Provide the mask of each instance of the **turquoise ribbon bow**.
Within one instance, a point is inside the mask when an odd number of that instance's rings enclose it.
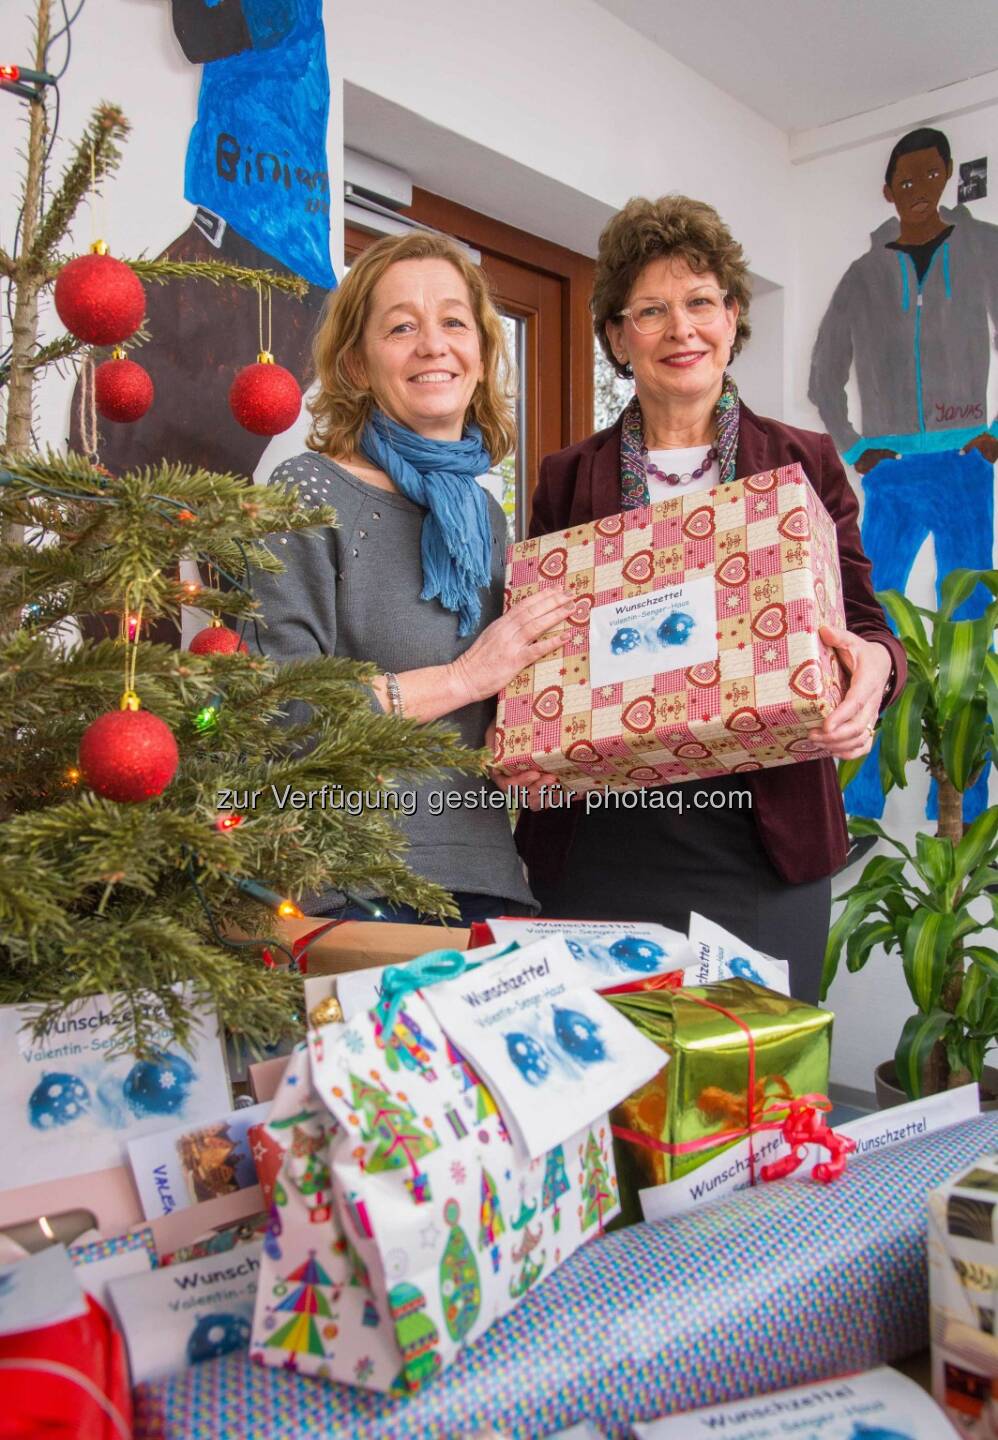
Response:
[[[454,950],[439,949],[416,958],[404,966],[390,966],[383,973],[381,984],[381,996],[375,1011],[387,1036],[393,1031],[403,1001],[407,995],[436,983],[455,978],[483,962],[469,959],[467,953]],[[519,948],[518,942],[513,942],[490,959],[506,955]]]

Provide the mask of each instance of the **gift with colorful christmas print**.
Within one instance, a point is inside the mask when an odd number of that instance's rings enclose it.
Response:
[[[835,654],[818,639],[820,625],[844,625],[835,527],[799,464],[734,481],[720,489],[675,498],[513,545],[507,565],[507,606],[547,587],[563,587],[576,598],[565,644],[517,675],[500,694],[495,740],[495,769],[508,776],[540,769],[575,791],[636,789],[793,763],[825,754],[808,736],[838,704],[843,686]]]
[[[639,1190],[667,1183],[697,1168],[749,1135],[757,1147],[775,1137],[779,1144],[767,1147],[766,1160],[785,1156],[784,1130],[805,1110],[813,1117],[828,1108],[826,1101],[833,1014],[739,978],[678,991],[623,988],[605,998],[671,1058],[671,1064],[617,1107],[612,1114],[624,1217],[640,1220]],[[751,1156],[752,1181],[762,1177],[761,1157]]]
[[[553,1101],[547,1108],[566,1115],[559,1137],[544,1151],[532,1154],[508,1125],[493,1093],[445,1032],[407,966],[397,992],[389,970],[377,1009],[314,1032],[290,1060],[266,1129],[284,1150],[260,1279],[251,1347],[256,1360],[397,1394],[420,1388],[618,1212],[609,1120],[600,1112],[573,1129],[573,1110]],[[469,959],[456,951],[423,958],[423,989],[434,972],[460,979]],[[626,1065],[614,1081],[580,1076],[579,1086],[592,1110],[593,1094],[621,1095],[629,1086]],[[502,988],[489,961],[481,968],[480,989]],[[515,953],[518,965],[542,969],[529,947]],[[590,994],[586,1001],[606,1009],[613,1034],[613,1011]],[[545,1107],[544,1096],[532,1091],[534,1109]]]

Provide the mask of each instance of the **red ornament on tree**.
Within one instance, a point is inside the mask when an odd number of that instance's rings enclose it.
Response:
[[[101,716],[88,727],[80,739],[79,762],[84,781],[99,795],[119,802],[138,803],[160,795],[174,778],[179,762],[178,746],[170,729],[160,718],[139,708],[138,697],[131,691],[122,697],[122,709]]]
[[[94,392],[96,408],[105,419],[120,423],[130,423],[142,417],[151,406],[154,396],[154,385],[148,373],[140,364],[124,357],[124,353],[116,349],[111,358],[98,366],[94,373]]]
[[[101,345],[115,344],[127,338],[140,326],[145,313],[145,294],[140,281],[128,265],[108,255],[103,241],[98,241],[93,248],[94,253],[76,257],[59,270],[54,289],[54,299],[57,312],[64,325],[76,337],[90,344]]]
[[[238,651],[248,654],[248,646],[236,632],[216,621],[194,635],[188,647],[190,652],[196,654],[230,654]]]
[[[295,377],[285,368],[276,364],[270,351],[261,351],[255,364],[244,367],[236,376],[229,393],[230,407],[235,418],[242,426],[255,434],[271,436],[282,432],[293,424],[300,412],[302,400],[301,390]]]

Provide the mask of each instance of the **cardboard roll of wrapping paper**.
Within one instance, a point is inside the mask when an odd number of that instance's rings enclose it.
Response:
[[[699,1167],[748,1135],[770,1135],[790,1115],[793,1100],[826,1096],[834,1015],[744,980],[728,980],[686,990],[644,988],[641,983],[605,993],[605,998],[671,1058],[662,1071],[612,1112],[623,1219],[627,1224],[640,1218],[639,1189],[667,1183]]]

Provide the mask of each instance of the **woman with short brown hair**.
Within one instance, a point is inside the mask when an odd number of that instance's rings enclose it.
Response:
[[[310,405],[313,421],[307,452],[279,466],[270,483],[296,485],[308,503],[335,507],[336,527],[276,537],[272,548],[287,568],[280,576],[258,572],[254,584],[263,609],[263,649],[279,660],[324,653],[375,662],[381,672],[372,689],[384,710],[424,721],[443,719],[472,747],[481,747],[493,717],[495,695],[517,672],[561,643],[553,629],[566,617],[571,603],[562,592],[545,592],[502,614],[506,517],[477,480],[508,453],[515,436],[503,331],[482,274],[448,237],[418,232],[375,242],[352,266],[339,288],[329,295],[313,349],[319,388]],[[452,892],[464,922],[534,908],[504,810],[481,799],[482,777],[448,775],[418,789],[399,823],[409,840],[412,870]],[[365,915],[332,889],[304,906],[311,914]],[[410,921],[423,918],[373,896],[386,919]]]
[[[529,533],[545,534],[665,499],[721,487],[733,479],[799,462],[836,524],[848,629],[822,632],[850,676],[847,695],[812,737],[832,756],[850,758],[868,752],[878,712],[905,683],[904,649],[888,629],[870,583],[870,565],[860,546],[856,500],[829,437],[756,416],[741,401],[728,365],[749,336],[750,279],[741,247],[712,206],[674,194],[655,200],[634,198],[609,222],[600,239],[592,303],[596,338],[619,375],[633,376],[636,393],[612,427],[543,461]],[[672,808],[561,808],[523,815],[517,835],[544,917],[657,921],[685,932],[691,909],[706,915],[762,950],[790,961],[794,994],[817,1000],[830,908],[830,875],[845,859],[848,839],[834,761],[827,759],[670,786]],[[554,778],[532,774],[532,810]]]

